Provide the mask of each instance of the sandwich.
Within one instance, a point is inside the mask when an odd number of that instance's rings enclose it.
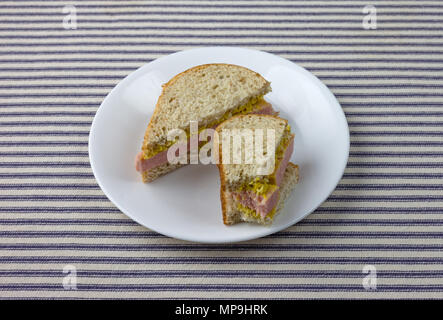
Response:
[[[235,116],[219,125],[214,136],[214,156],[218,158],[218,165],[221,184],[220,195],[224,224],[231,225],[240,222],[251,222],[266,225],[271,224],[274,218],[281,210],[286,199],[291,193],[298,181],[298,166],[289,162],[294,149],[294,136],[287,121],[276,116],[251,114]],[[247,137],[243,137],[245,133],[262,132],[252,136],[253,139],[248,142]],[[237,162],[233,161],[234,157],[234,152],[238,152],[240,156]],[[236,147],[233,141],[237,137],[241,137],[240,142]],[[266,159],[266,165],[262,160]],[[258,148],[261,144],[263,148]],[[253,153],[250,149],[255,149]]]
[[[263,96],[271,91],[270,83],[259,74],[244,67],[227,64],[207,64],[191,68],[177,75],[164,85],[153,114],[146,130],[141,152],[136,156],[136,170],[140,172],[144,182],[150,182],[184,165],[183,163],[171,163],[167,157],[168,149],[178,141],[168,140],[168,131],[179,129],[185,132],[189,141],[191,133],[190,128],[190,122],[195,120],[198,124],[198,132],[209,128],[213,128],[234,116],[253,113],[262,114],[276,114],[271,105],[264,100]]]

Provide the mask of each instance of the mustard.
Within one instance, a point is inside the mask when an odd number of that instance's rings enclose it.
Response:
[[[239,203],[237,203],[237,209],[243,213],[246,217],[256,219],[262,219],[261,216],[257,211],[243,205]],[[265,216],[272,220],[276,212],[276,207],[275,207]]]
[[[226,112],[219,120],[213,121],[205,126],[199,128],[198,133],[208,128],[212,128],[225,121],[229,118],[233,116],[243,114],[247,114],[251,112],[255,109],[255,105],[263,99],[263,95],[250,99],[246,104],[237,107],[231,111]],[[157,145],[152,148],[145,153],[143,158],[146,159],[150,158],[161,152],[165,151],[170,147],[178,141],[175,140],[173,141],[168,141],[162,145]],[[190,137],[189,127],[185,131],[188,138]]]
[[[265,177],[256,177],[253,181],[247,182],[240,186],[239,191],[244,191],[249,190],[260,196],[266,197],[270,190],[278,187],[274,184],[275,178],[275,174]],[[278,166],[279,162],[283,159],[285,151],[288,145],[290,140],[290,135],[282,139],[279,145],[276,150],[276,167]],[[290,134],[290,126],[289,125],[284,129]]]
[[[256,177],[255,179],[249,182],[247,182],[240,186],[239,191],[244,191],[248,190],[254,192],[255,194],[265,196],[271,188],[276,185],[271,184],[268,178],[264,177],[265,178]]]

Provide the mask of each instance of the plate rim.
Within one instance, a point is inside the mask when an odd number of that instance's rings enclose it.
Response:
[[[303,67],[289,60],[269,52],[249,48],[226,46],[211,46],[207,47],[201,47],[178,51],[158,58],[144,64],[127,75],[116,84],[106,96],[101,103],[95,114],[89,131],[88,140],[88,150],[89,160],[94,177],[97,183],[103,192],[112,203],[126,216],[140,225],[152,231],[171,238],[195,243],[218,244],[236,243],[261,238],[282,231],[304,219],[322,205],[335,189],[342,178],[349,159],[350,143],[350,137],[349,126],[345,114],[341,105],[333,93],[320,79]],[[339,178],[335,181],[334,185],[324,198],[318,204],[301,216],[282,225],[275,229],[271,229],[261,231],[249,236],[243,236],[239,235],[225,240],[198,239],[192,236],[179,236],[166,230],[161,230],[148,226],[135,217],[118,202],[110,193],[97,175],[96,166],[92,149],[93,141],[92,134],[94,131],[99,115],[103,110],[106,103],[115,93],[117,88],[124,82],[133,77],[149,64],[156,63],[173,55],[177,56],[203,50],[223,50],[246,51],[268,55],[281,61],[286,64],[294,66],[315,82],[321,89],[333,101],[337,108],[337,112],[340,116],[346,125],[345,144],[346,148],[345,153],[346,153],[342,163]]]

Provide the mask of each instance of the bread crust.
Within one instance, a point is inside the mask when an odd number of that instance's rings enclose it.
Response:
[[[222,210],[223,222],[226,225],[231,225],[232,223],[233,222],[229,223],[227,219],[226,206],[225,193],[226,187],[226,183],[225,176],[223,172],[223,165],[221,160],[222,154],[222,148],[221,144],[219,140],[219,136],[222,123],[221,125],[217,126],[215,130],[217,133],[214,138],[214,144],[215,142],[218,146],[218,155],[217,153],[218,158],[216,164],[219,170],[220,182],[220,198]]]
[[[160,177],[169,173],[177,169],[186,165],[187,164],[174,164],[166,163],[162,165],[154,168],[150,170],[147,170],[142,173],[142,180],[144,183],[148,183],[153,181]]]

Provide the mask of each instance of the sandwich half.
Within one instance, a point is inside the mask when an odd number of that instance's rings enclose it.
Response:
[[[298,166],[289,162],[294,148],[294,136],[291,132],[287,121],[276,116],[251,114],[252,115],[239,115],[224,122],[215,129],[217,133],[214,137],[214,143],[217,151],[215,155],[218,159],[218,163],[221,185],[220,194],[223,216],[223,221],[227,226],[240,222],[249,222],[267,225],[272,223],[273,219],[282,208],[285,200],[298,182]],[[253,136],[253,143],[242,137],[240,147],[236,147],[233,141],[235,136],[248,132],[256,132],[257,128],[262,130],[264,139]],[[263,157],[258,153],[248,152],[248,148],[254,148],[261,143],[263,147],[262,151]],[[241,163],[233,161],[235,151],[241,154]],[[268,163],[273,163],[267,170],[263,170],[263,159],[267,159]],[[273,135],[266,135],[269,128],[273,131]],[[230,148],[224,149],[225,144],[229,144]]]
[[[208,128],[213,128],[233,116],[252,113],[263,114],[276,114],[269,103],[264,100],[263,96],[271,91],[270,83],[259,74],[241,66],[226,64],[208,64],[194,67],[177,75],[164,85],[153,114],[146,130],[141,152],[136,156],[136,170],[140,172],[144,182],[150,182],[163,175],[185,164],[171,164],[167,158],[167,150],[178,141],[168,141],[167,136],[171,130],[180,129],[185,131],[189,142],[190,134],[190,121],[197,121],[199,132]]]

